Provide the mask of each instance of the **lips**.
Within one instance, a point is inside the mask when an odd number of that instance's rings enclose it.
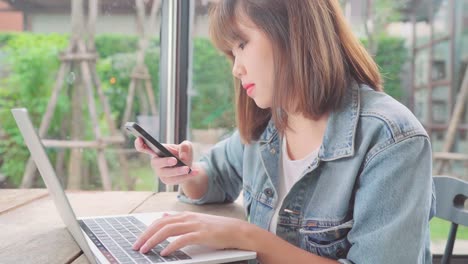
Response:
[[[248,96],[251,96],[253,92],[255,85],[254,83],[249,83],[244,85],[243,86],[243,87],[246,91]]]

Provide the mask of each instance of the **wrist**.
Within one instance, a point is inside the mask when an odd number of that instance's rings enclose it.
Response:
[[[192,171],[189,175],[189,176],[188,180],[187,180],[181,184],[183,187],[186,186],[196,186],[200,184],[201,183],[202,173],[200,164],[196,163],[193,163],[191,167]]]
[[[208,188],[208,178],[202,166],[198,163],[192,163],[192,173],[188,175],[189,179],[180,184],[181,191],[187,196],[192,199],[199,199],[204,196]]]
[[[268,232],[255,225],[245,221],[240,220],[243,224],[240,225],[239,232],[234,232],[237,236],[236,241],[239,241],[237,248],[244,250],[257,251],[262,247],[262,242],[264,239],[265,233],[269,233]]]

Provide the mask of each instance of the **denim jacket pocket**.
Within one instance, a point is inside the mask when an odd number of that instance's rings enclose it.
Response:
[[[353,225],[354,221],[352,219],[344,222],[326,221],[308,220],[304,226],[299,231],[301,238],[301,247],[306,250],[317,255],[334,259],[341,259],[346,257],[351,245],[347,238],[347,235]]]

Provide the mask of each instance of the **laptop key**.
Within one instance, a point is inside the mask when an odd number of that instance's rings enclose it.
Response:
[[[161,256],[166,262],[171,261],[175,261],[179,259],[175,256],[171,254],[172,255],[165,256]]]
[[[175,252],[171,254],[175,256],[180,260],[192,259],[191,258],[191,257],[187,255],[187,254],[182,251],[178,250],[179,251],[175,251]]]
[[[159,254],[152,252],[154,251],[150,251],[146,253],[145,256],[153,262],[151,263],[158,263],[165,262]]]
[[[139,259],[135,260],[136,263],[141,264],[147,264],[151,263],[149,260],[145,259]]]

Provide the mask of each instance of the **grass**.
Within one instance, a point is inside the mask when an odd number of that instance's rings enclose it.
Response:
[[[449,232],[451,224],[451,223],[442,219],[433,217],[435,218],[431,219],[430,226],[431,240],[433,241],[442,240],[446,240],[448,237]],[[468,240],[468,227],[464,226],[459,226],[457,232],[457,239],[464,240]]]

